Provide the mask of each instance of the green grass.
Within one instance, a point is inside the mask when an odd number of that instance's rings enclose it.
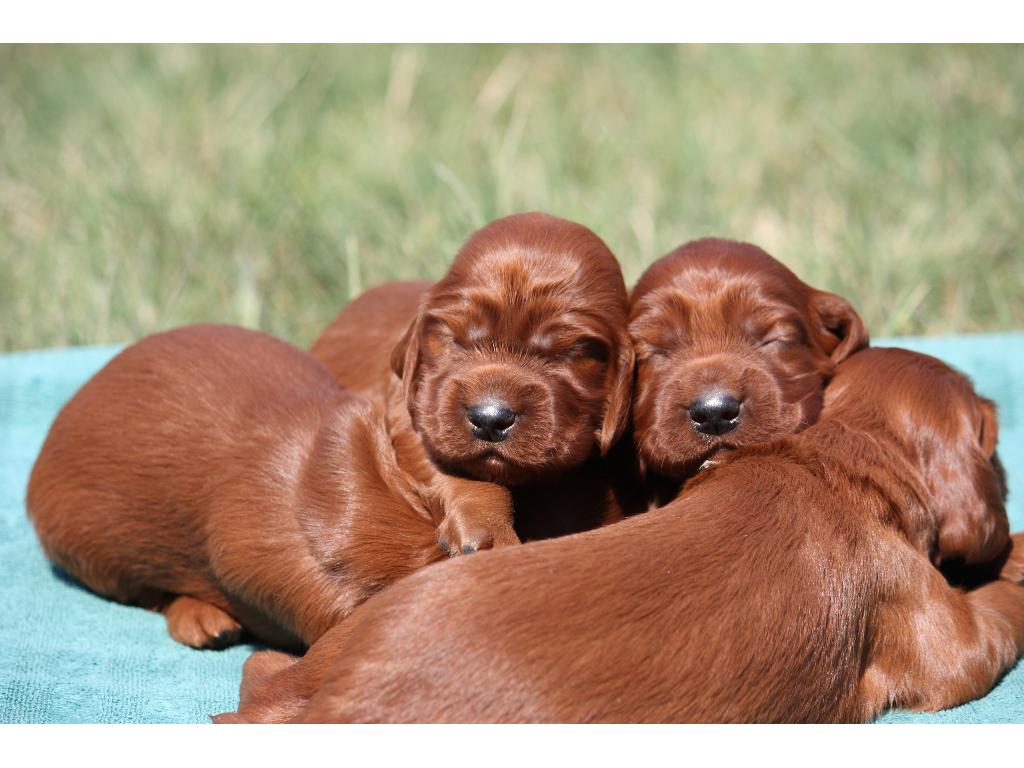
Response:
[[[0,350],[130,340],[155,330],[197,320],[236,321],[307,344],[350,296],[380,280],[441,274],[464,237],[489,219],[519,210],[541,209],[588,224],[608,242],[632,282],[649,262],[684,240],[713,233],[753,241],[784,260],[810,283],[850,296],[875,335],[1024,328],[1024,50],[1020,47],[634,47],[235,47],[0,46]]]

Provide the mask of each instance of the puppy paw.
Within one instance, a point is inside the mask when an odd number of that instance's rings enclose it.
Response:
[[[232,617],[221,609],[207,602],[188,596],[179,596],[163,609],[169,633],[175,640],[190,647],[218,649],[233,645],[239,641],[242,628]]]
[[[450,557],[469,554],[482,550],[514,545],[521,543],[510,525],[498,525],[491,529],[478,525],[460,525],[458,519],[448,518],[439,527],[438,546]]]

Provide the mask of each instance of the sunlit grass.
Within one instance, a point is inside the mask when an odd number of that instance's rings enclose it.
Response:
[[[711,233],[754,241],[784,260],[808,281],[851,297],[876,335],[1024,328],[1024,50],[1019,47],[144,47],[6,47],[0,48],[0,349],[130,340],[158,329],[201,319],[256,325],[305,345],[352,294],[382,279],[439,275],[469,232],[491,218],[519,210],[541,209],[589,224],[610,244],[631,282],[650,261],[685,240]]]

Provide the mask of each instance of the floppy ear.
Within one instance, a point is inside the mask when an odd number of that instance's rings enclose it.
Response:
[[[598,440],[600,453],[603,457],[622,435],[628,423],[631,409],[635,364],[635,355],[631,339],[627,333],[619,334],[618,344],[619,348],[614,364],[614,369],[611,374],[612,380],[611,390],[607,399],[604,417]]]
[[[1009,541],[1009,524],[1005,509],[1004,492],[1005,487],[999,474],[998,458],[990,460],[980,458],[962,467],[964,489],[960,494],[953,489],[947,504],[938,504],[935,511],[939,522],[936,549],[936,564],[949,560],[961,560],[968,564],[989,563],[1001,554]]]
[[[979,443],[984,454],[990,458],[994,456],[998,437],[998,423],[995,404],[990,400],[983,398],[979,398],[981,421],[979,429]]]
[[[817,324],[816,330],[823,347],[834,363],[839,363],[855,352],[869,345],[868,333],[860,316],[847,300],[835,294],[821,291],[816,291],[812,299],[812,308]]]
[[[975,434],[969,435],[963,450],[949,452],[948,458],[937,467],[931,467],[936,516],[938,523],[937,560],[960,559],[969,564],[989,562],[1002,553],[1009,539],[1009,525],[1005,509],[1006,489],[1005,476],[996,454],[998,428],[994,403],[979,397],[981,422]]]
[[[404,397],[415,429],[416,417],[414,405],[416,389],[415,385],[420,359],[420,331],[422,324],[423,311],[421,307],[416,316],[396,345],[391,354],[391,366],[396,375],[402,380]]]

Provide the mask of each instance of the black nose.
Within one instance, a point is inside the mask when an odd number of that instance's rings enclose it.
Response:
[[[500,442],[507,438],[516,419],[516,414],[509,409],[505,404],[492,401],[488,401],[471,406],[467,410],[467,417],[472,426],[472,431],[475,437],[490,442]]]
[[[695,429],[699,432],[710,435],[721,435],[732,431],[739,425],[741,402],[730,394],[721,392],[714,392],[699,398],[687,408]]]

